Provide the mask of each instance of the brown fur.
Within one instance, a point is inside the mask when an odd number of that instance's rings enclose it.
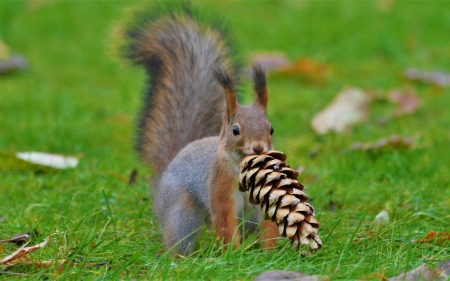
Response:
[[[277,227],[275,223],[269,220],[263,220],[260,227],[260,235],[261,245],[264,250],[269,250],[273,249],[276,245],[276,239],[278,236],[278,231]]]
[[[240,233],[238,228],[238,220],[235,213],[236,203],[233,197],[234,191],[236,187],[236,179],[235,175],[231,174],[229,170],[230,169],[228,161],[225,159],[221,159],[220,154],[215,163],[214,170],[214,174],[211,187],[211,221],[214,229],[218,237],[219,241],[222,241],[226,244],[232,243],[234,247],[238,247],[240,244]]]

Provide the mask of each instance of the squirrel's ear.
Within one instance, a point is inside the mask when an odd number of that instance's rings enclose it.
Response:
[[[213,75],[215,78],[224,89],[224,90],[226,97],[226,108],[227,106],[226,117],[229,122],[235,114],[237,110],[238,104],[236,96],[234,84],[231,78],[225,71],[221,70],[213,70]]]
[[[265,111],[267,109],[268,99],[268,94],[266,82],[266,75],[264,69],[260,66],[255,65],[253,68],[253,81],[255,92],[254,103],[256,103],[263,107]]]

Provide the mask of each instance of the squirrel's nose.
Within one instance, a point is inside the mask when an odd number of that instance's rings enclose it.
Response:
[[[260,143],[255,143],[257,144],[253,144],[252,147],[253,151],[257,154],[261,154],[264,150],[264,145],[263,145]]]

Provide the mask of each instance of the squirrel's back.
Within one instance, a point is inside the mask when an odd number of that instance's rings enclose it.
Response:
[[[151,15],[136,15],[130,26],[126,29],[126,43],[124,47],[125,56],[144,67],[149,75],[145,92],[144,105],[139,118],[136,148],[150,166],[160,174],[164,171],[168,164],[183,147],[198,139],[219,134],[222,124],[223,109],[225,103],[223,90],[211,73],[212,69],[225,69],[230,73],[235,72],[237,67],[232,61],[230,48],[221,30],[210,23],[202,25],[196,16],[187,8],[178,9],[175,13],[172,7],[170,12],[155,12]]]

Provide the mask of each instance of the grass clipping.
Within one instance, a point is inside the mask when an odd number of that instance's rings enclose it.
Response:
[[[314,217],[315,211],[313,207],[308,203],[309,197],[305,192],[305,188],[297,179],[299,173],[291,168],[285,161],[287,156],[284,153],[276,151],[270,151],[264,154],[247,156],[241,161],[240,168],[239,189],[243,192],[248,192],[249,202],[255,205],[260,204],[264,218],[277,223],[279,235],[290,238],[293,247],[297,248],[308,245],[313,251],[322,248],[322,242],[317,233],[320,225]]]

